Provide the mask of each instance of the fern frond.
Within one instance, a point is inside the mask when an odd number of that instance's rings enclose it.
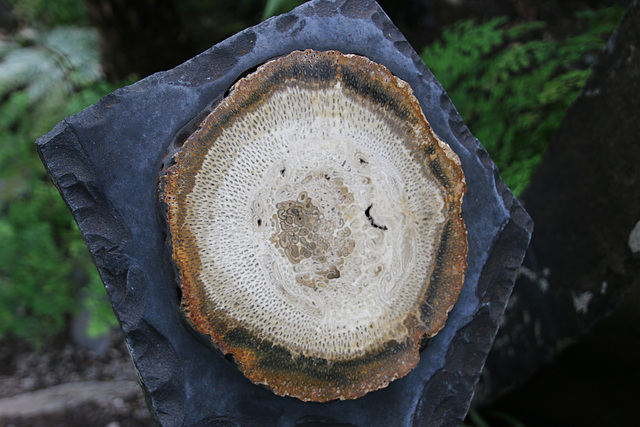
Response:
[[[422,58],[444,87],[472,131],[485,146],[502,172],[503,178],[516,195],[524,188],[566,110],[578,94],[589,73],[583,60],[588,53],[592,55],[600,49],[621,15],[622,9],[591,11],[578,15],[589,24],[584,32],[564,39],[546,40],[539,31],[546,25],[540,21],[507,26],[507,18],[498,18],[479,24],[474,21],[465,21],[454,25],[444,31],[441,40],[424,49]]]
[[[5,47],[5,53],[0,58],[0,97],[5,97],[8,93],[18,90],[24,90],[33,104],[58,91],[69,94],[102,78],[102,74],[98,56],[98,42],[96,30],[82,28],[67,28],[63,27],[39,34],[32,45],[22,48],[19,43],[12,43]]]
[[[446,88],[451,86],[464,76],[474,72],[474,68],[482,66],[480,59],[495,47],[503,43],[505,36],[503,32],[496,29],[506,22],[506,17],[499,17],[478,25],[473,21],[465,21],[455,24],[450,28],[444,30],[441,40],[434,43],[424,49],[421,56],[425,62],[439,79],[441,84]]]

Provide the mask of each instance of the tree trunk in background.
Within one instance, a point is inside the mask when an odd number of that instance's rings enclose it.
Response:
[[[494,346],[489,356],[477,394],[477,402],[486,402],[507,389],[520,383],[567,345],[583,334],[595,323],[611,313],[630,289],[638,289],[640,282],[640,249],[633,244],[632,230],[640,225],[640,40],[640,3],[636,0],[631,4],[596,64],[582,93],[567,113],[528,189],[522,197],[522,202],[534,221],[534,230],[529,251],[514,290]],[[627,330],[610,331],[620,334],[615,360],[640,357],[640,321],[637,307],[634,321],[627,325]],[[640,236],[636,235],[635,245],[640,244]]]
[[[133,74],[139,79],[158,71],[172,68],[188,59],[196,53],[191,51],[185,30],[173,0],[85,0],[90,21],[99,31],[100,35],[103,68],[108,80],[116,82],[125,79]]]

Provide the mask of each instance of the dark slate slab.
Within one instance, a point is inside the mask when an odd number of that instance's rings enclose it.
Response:
[[[484,149],[469,132],[439,83],[379,6],[371,0],[315,0],[233,36],[174,69],[154,75],[111,94],[79,114],[68,118],[35,143],[48,172],[76,219],[99,270],[123,330],[153,413],[163,425],[268,425],[297,426],[330,423],[361,426],[392,425],[453,425],[464,419],[476,384],[530,237],[531,219],[499,179],[495,166]],[[306,48],[360,54],[382,64],[411,85],[434,131],[459,154],[469,187],[462,211],[468,228],[469,266],[464,287],[445,327],[422,352],[420,364],[409,375],[359,399],[318,404],[278,396],[249,382],[223,358],[206,347],[181,323],[176,285],[165,244],[165,229],[158,212],[155,187],[166,153],[181,143],[211,107],[237,78],[273,57]]]

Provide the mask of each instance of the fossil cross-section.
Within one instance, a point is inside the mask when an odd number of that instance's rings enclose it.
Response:
[[[466,266],[467,242],[461,207],[466,186],[459,159],[449,146],[433,133],[409,85],[391,74],[385,67],[360,56],[329,52],[303,51],[272,60],[238,82],[176,154],[173,164],[161,178],[159,194],[168,227],[168,242],[182,294],[182,309],[196,330],[209,337],[222,354],[231,354],[239,370],[254,383],[265,385],[276,393],[313,401],[357,398],[408,374],[418,363],[421,345],[441,329],[462,288]]]

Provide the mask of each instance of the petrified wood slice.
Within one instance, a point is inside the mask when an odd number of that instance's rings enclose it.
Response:
[[[386,68],[360,56],[307,50],[271,61],[238,83],[188,140],[161,181],[161,199],[165,205],[173,258],[182,291],[182,307],[192,324],[226,354],[231,354],[244,375],[280,394],[315,401],[357,398],[405,375],[418,364],[421,342],[441,330],[464,282],[467,249],[466,232],[460,211],[466,185],[457,155],[433,133],[409,85],[391,74]]]
[[[337,423],[344,425],[456,425],[464,418],[532,231],[530,218],[504,185],[487,153],[470,133],[439,83],[379,6],[372,0],[313,0],[283,15],[242,31],[174,69],[154,75],[115,92],[75,116],[69,117],[36,142],[47,171],[71,210],[93,256],[123,330],[152,412],[162,425],[264,425],[299,426]],[[321,404],[277,395],[252,383],[193,335],[182,321],[177,283],[166,247],[166,228],[158,214],[158,177],[166,155],[181,146],[239,77],[272,59],[304,49],[362,55],[390,70],[393,74],[409,84],[433,130],[458,156],[468,185],[462,208],[468,243],[467,266],[464,285],[443,329],[421,350],[419,364],[404,377],[358,399],[338,400]],[[373,205],[369,213],[376,224],[383,225]]]

